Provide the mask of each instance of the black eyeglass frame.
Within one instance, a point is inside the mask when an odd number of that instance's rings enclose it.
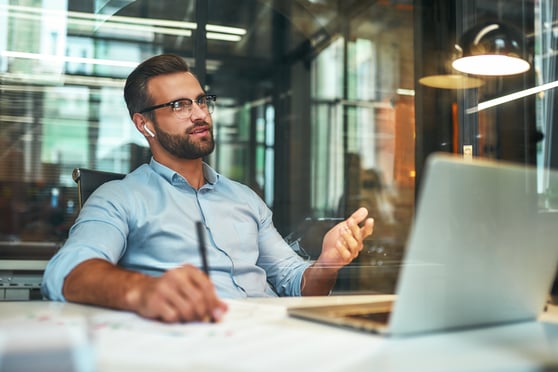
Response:
[[[211,114],[210,106],[206,102],[211,102],[215,103],[217,96],[215,95],[203,95],[193,100],[189,98],[181,98],[165,103],[148,107],[143,109],[139,111],[140,114],[144,114],[161,108],[167,107],[171,107],[173,111],[177,108],[176,104],[181,101],[190,101],[190,110],[195,101],[201,108],[201,104],[200,100],[205,99],[208,110]]]

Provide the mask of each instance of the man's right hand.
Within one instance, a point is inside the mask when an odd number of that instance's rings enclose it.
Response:
[[[167,322],[210,321],[219,321],[227,310],[227,305],[217,297],[214,286],[207,276],[197,268],[191,265],[186,265],[168,271],[160,277],[147,277],[142,281],[140,286],[131,290],[128,299],[139,314],[145,317],[157,319]]]
[[[65,279],[63,291],[65,298],[69,301],[107,307],[124,310],[133,311],[144,317],[169,322],[210,321],[219,321],[227,310],[227,305],[217,297],[213,284],[207,276],[197,268],[191,265],[185,265],[168,271],[159,277],[150,276],[140,273],[123,269],[107,261],[99,259],[92,259],[83,262],[74,268]]]

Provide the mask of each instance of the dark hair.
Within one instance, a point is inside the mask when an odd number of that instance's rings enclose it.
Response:
[[[188,72],[189,70],[187,63],[182,57],[172,54],[162,54],[150,58],[144,61],[135,68],[129,75],[126,81],[124,89],[124,97],[129,113],[130,117],[144,108],[153,105],[152,97],[149,94],[147,85],[150,79],[157,76],[179,72]]]

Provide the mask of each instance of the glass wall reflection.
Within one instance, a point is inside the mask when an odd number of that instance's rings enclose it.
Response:
[[[338,290],[392,292],[414,212],[415,196],[425,156],[434,151],[462,152],[463,126],[474,126],[475,155],[536,163],[547,167],[557,163],[551,151],[554,141],[552,131],[554,94],[550,91],[522,107],[486,109],[470,123],[464,113],[471,100],[480,102],[555,79],[555,63],[543,52],[553,49],[555,38],[543,29],[556,18],[555,2],[513,1],[515,7],[502,0],[481,2],[449,1],[237,0],[156,0],[0,0],[0,241],[29,242],[62,242],[78,211],[76,186],[71,177],[73,167],[84,167],[126,173],[151,158],[145,139],[136,131],[128,115],[122,95],[125,78],[139,62],[158,53],[175,53],[185,58],[208,92],[218,96],[214,114],[216,150],[207,160],[218,171],[255,189],[273,210],[276,226],[286,236],[300,240],[309,258],[319,253],[321,234],[337,219],[364,205],[376,220],[376,229],[358,260],[343,271]],[[539,75],[536,82],[529,73],[513,81],[498,78],[484,79],[481,89],[441,89],[415,84],[421,77],[448,73],[448,61],[460,31],[486,17],[499,17],[521,26],[537,47],[532,49]],[[544,192],[552,193],[548,181]],[[499,126],[505,118],[507,128]]]

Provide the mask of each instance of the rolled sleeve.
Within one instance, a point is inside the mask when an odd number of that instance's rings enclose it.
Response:
[[[279,296],[301,296],[301,285],[303,273],[312,263],[312,262],[301,257],[288,245],[275,228],[272,222],[272,213],[266,206],[262,206],[265,210],[264,216],[259,234],[260,255],[258,261],[258,265],[262,267],[266,272],[268,280]]]
[[[122,231],[108,223],[94,220],[78,221],[71,229],[69,237],[65,244],[49,262],[45,270],[41,287],[42,294],[48,299],[58,301],[66,301],[62,292],[65,279],[74,268],[79,264],[87,260],[96,258],[103,259],[116,264],[124,251],[126,241]]]

